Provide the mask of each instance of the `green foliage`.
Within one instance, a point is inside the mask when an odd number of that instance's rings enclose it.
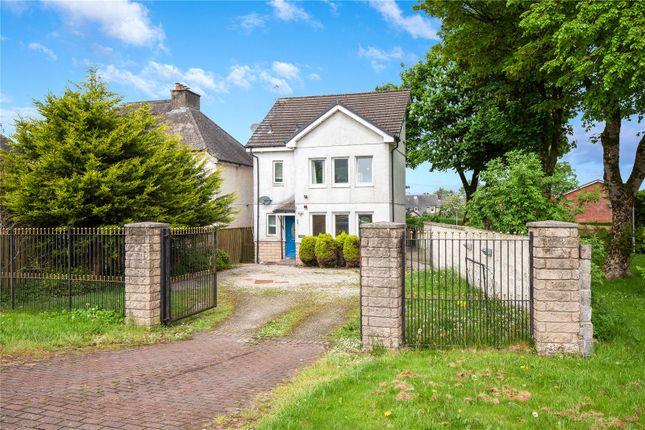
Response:
[[[638,253],[645,253],[645,226],[644,226],[637,228],[635,234],[635,251]]]
[[[468,223],[474,226],[506,233],[522,233],[527,231],[526,224],[531,221],[550,220],[571,221],[575,212],[569,201],[560,197],[566,190],[576,187],[576,179],[571,167],[566,163],[558,164],[552,176],[545,176],[540,167],[540,158],[534,154],[511,151],[505,157],[490,161],[481,175],[485,183],[467,205]]]
[[[86,226],[117,225],[139,221],[161,221],[179,225],[204,225],[231,221],[231,204],[235,196],[218,194],[222,181],[219,172],[209,174],[187,146],[180,144],[178,137],[169,134],[147,107],[122,106],[120,97],[111,92],[94,71],[90,70],[86,81],[66,89],[60,97],[49,93],[45,100],[34,102],[42,119],[17,119],[11,151],[2,154],[4,167],[0,179],[5,192],[1,197],[0,206],[5,206],[11,212],[15,223],[32,226]]]
[[[465,207],[466,201],[464,197],[455,193],[450,193],[445,195],[441,202],[440,210],[439,213],[441,217],[454,219],[458,219],[463,218],[465,211]]]
[[[605,276],[602,270],[606,257],[605,242],[599,235],[596,234],[579,239],[581,243],[585,243],[591,245],[592,258],[591,261],[591,269],[592,283],[598,285],[605,283]]]
[[[342,234],[337,235],[335,239],[336,251],[337,255],[338,265],[340,267],[345,267],[346,263],[343,254],[344,245],[345,241],[348,236],[348,234],[344,231],[340,233]]]
[[[299,257],[302,262],[307,266],[315,266],[317,263],[316,259],[315,250],[317,239],[313,236],[306,236],[303,237],[299,247]]]
[[[231,260],[230,262],[230,257],[226,251],[217,248],[216,253],[216,270],[218,271],[228,269],[232,267]]]
[[[337,266],[337,261],[336,246],[335,242],[333,238],[330,234],[319,234],[316,241],[315,249],[315,253],[316,259],[320,267],[328,268]]]
[[[355,235],[348,235],[344,243],[343,254],[347,267],[360,267],[360,238]]]

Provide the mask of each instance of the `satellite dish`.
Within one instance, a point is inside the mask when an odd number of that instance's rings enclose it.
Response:
[[[261,196],[259,199],[259,203],[263,205],[269,205],[272,201],[272,199],[270,197],[266,196]]]

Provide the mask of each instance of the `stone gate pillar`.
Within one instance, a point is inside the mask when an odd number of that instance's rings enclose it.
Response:
[[[152,222],[125,224],[125,316],[127,321],[140,325],[144,325],[149,327],[160,323],[161,270],[161,251],[162,231],[169,227],[169,224]]]

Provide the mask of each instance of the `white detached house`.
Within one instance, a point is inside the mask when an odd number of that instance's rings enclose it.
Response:
[[[405,115],[410,95],[405,91],[359,93],[285,98],[278,99],[263,121],[256,127],[246,147],[254,159],[254,227],[258,262],[272,262],[296,258],[298,245],[303,236],[328,233],[334,236],[343,232],[358,234],[360,224],[366,222],[388,221],[405,222]]]

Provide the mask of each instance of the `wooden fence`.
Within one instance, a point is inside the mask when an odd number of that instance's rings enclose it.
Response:
[[[227,252],[230,257],[232,263],[254,263],[254,245],[252,229],[251,227],[241,227],[239,228],[231,228],[219,229],[217,233],[217,248]]]

